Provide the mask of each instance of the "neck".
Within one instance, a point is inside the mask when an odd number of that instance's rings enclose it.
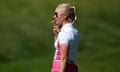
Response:
[[[64,21],[62,25],[63,26],[68,23],[71,23],[67,21]]]

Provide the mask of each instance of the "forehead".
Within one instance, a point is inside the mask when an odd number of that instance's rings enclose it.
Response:
[[[65,12],[65,8],[63,7],[56,7],[55,12],[63,12],[61,13]]]

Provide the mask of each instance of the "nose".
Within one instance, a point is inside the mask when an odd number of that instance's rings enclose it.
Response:
[[[53,18],[56,18],[56,15],[54,15]]]

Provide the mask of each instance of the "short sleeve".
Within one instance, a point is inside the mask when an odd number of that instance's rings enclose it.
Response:
[[[70,32],[61,32],[58,38],[60,46],[62,44],[69,44],[70,40],[72,40],[72,33]]]

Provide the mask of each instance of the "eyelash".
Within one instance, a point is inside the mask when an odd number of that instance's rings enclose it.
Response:
[[[57,16],[58,15],[56,12],[53,14]]]

